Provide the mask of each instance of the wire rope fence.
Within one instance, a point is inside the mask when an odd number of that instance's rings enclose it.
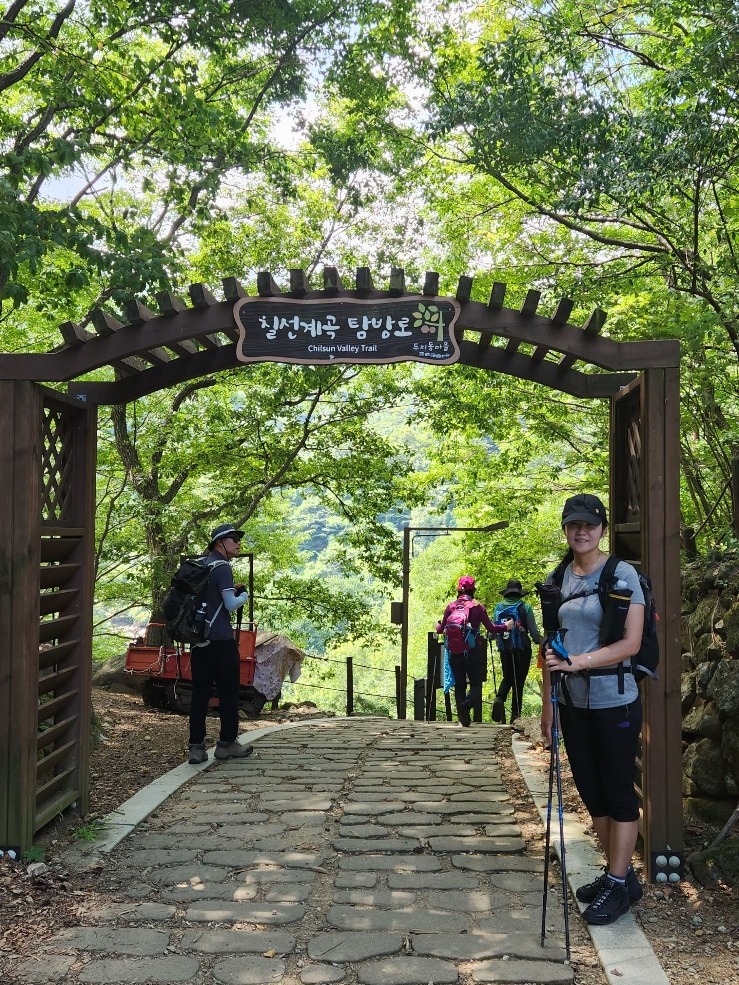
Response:
[[[340,658],[306,654],[300,681],[288,686],[290,694],[294,688],[302,695],[305,691],[344,696],[340,706],[347,716],[358,714],[380,714],[401,718],[401,669],[399,665],[389,668],[356,661],[353,657]],[[404,716],[423,721],[453,720],[451,692],[444,692],[444,656],[443,645],[434,633],[428,633],[426,676],[421,678],[408,674],[405,684],[408,695],[412,695],[412,714]],[[502,671],[496,649],[492,648],[490,656],[484,649],[486,691],[490,692],[491,678],[493,686],[493,698],[483,698],[472,711],[473,721],[491,721],[494,697]],[[540,678],[538,674],[527,676],[523,691],[523,714],[539,713],[541,705]],[[320,680],[313,679],[319,669],[330,665],[342,668],[341,672]],[[386,678],[393,678],[393,687],[386,690],[377,681]],[[344,684],[340,684],[340,675],[344,677]]]

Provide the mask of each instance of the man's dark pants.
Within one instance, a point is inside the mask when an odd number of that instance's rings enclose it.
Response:
[[[190,725],[189,745],[199,745],[205,740],[206,730],[205,722],[213,683],[215,685],[219,703],[220,729],[220,739],[223,744],[232,744],[238,737],[238,706],[240,667],[238,647],[234,639],[210,641],[208,645],[194,648],[191,652],[191,667],[193,690],[189,721]]]

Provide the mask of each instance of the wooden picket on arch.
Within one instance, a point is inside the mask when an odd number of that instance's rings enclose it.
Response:
[[[392,268],[386,289],[377,289],[368,267],[357,268],[352,288],[347,288],[335,267],[325,267],[320,290],[312,286],[303,269],[290,269],[288,287],[282,292],[270,271],[259,272],[252,300],[236,277],[224,279],[221,301],[203,283],[189,286],[189,304],[167,291],[156,296],[157,313],[133,298],[122,305],[121,318],[98,308],[81,324],[61,324],[61,345],[46,353],[0,354],[0,418],[10,439],[0,454],[3,475],[10,477],[0,495],[7,518],[3,535],[0,624],[11,644],[0,654],[0,678],[8,685],[0,691],[0,777],[0,846],[27,845],[51,812],[76,802],[86,810],[88,740],[82,720],[89,703],[94,505],[95,405],[123,403],[196,378],[246,365],[237,350],[242,335],[233,308],[240,302],[324,303],[337,312],[359,302],[452,301],[459,313],[453,330],[461,364],[528,380],[577,397],[611,401],[610,492],[612,549],[649,570],[661,608],[660,637],[664,665],[660,681],[645,688],[645,739],[638,784],[644,808],[642,830],[652,878],[660,867],[655,860],[666,853],[682,860],[682,825],[679,613],[679,341],[618,341],[603,334],[606,314],[597,307],[580,327],[569,322],[574,302],[563,297],[551,316],[539,314],[540,292],[531,288],[518,308],[505,307],[506,285],[494,282],[487,302],[472,300],[473,278],[461,275],[453,299],[439,297],[439,274],[427,272],[421,293],[408,292],[403,268]],[[83,377],[108,365],[114,379],[93,382]],[[66,396],[38,385],[67,383]]]

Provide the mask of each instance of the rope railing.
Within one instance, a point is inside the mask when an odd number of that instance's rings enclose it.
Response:
[[[356,691],[358,699],[377,699],[389,702],[395,701],[397,716],[401,717],[401,678],[400,667],[396,665],[393,669],[361,663],[355,663],[352,657],[341,659],[306,653],[306,658],[312,662],[337,664],[345,668],[346,680],[345,687],[301,681],[298,687],[317,689],[346,695],[346,713],[348,717],[354,713],[355,695],[355,669],[371,671],[375,674],[392,674],[395,678],[395,695],[361,690]],[[428,644],[427,676],[423,679],[407,674],[406,682],[412,682],[412,687],[408,689],[413,696],[413,719],[429,721],[436,720],[436,692],[442,688],[442,677],[441,670],[443,663],[442,648],[435,633],[429,633]],[[482,699],[474,711],[474,719],[481,722],[484,709],[492,709],[494,701]],[[524,686],[524,695],[540,698],[540,692],[533,681],[528,680]],[[444,711],[447,721],[452,719],[450,695],[444,693]],[[492,678],[496,682],[495,670]]]
[[[347,658],[334,658],[306,653],[305,658],[325,663],[334,663],[344,666]],[[365,669],[381,673],[385,673],[392,674],[392,671],[380,666],[363,664],[354,662],[353,667],[358,668]],[[408,681],[413,680],[412,675],[406,675]]]

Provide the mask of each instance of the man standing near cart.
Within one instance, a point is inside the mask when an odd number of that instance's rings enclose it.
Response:
[[[212,685],[216,687],[220,725],[220,736],[215,749],[215,758],[221,760],[248,757],[253,751],[252,745],[241,745],[238,741],[238,704],[240,680],[240,657],[231,622],[231,614],[245,604],[248,597],[244,584],[235,585],[230,562],[239,555],[240,543],[244,533],[231,523],[222,523],[213,530],[204,562],[211,566],[206,593],[206,619],[209,626],[208,638],[204,643],[195,645],[191,649],[192,697],[189,720],[189,764],[197,764],[207,761],[208,755],[205,748],[206,728],[206,716],[210,700]]]

